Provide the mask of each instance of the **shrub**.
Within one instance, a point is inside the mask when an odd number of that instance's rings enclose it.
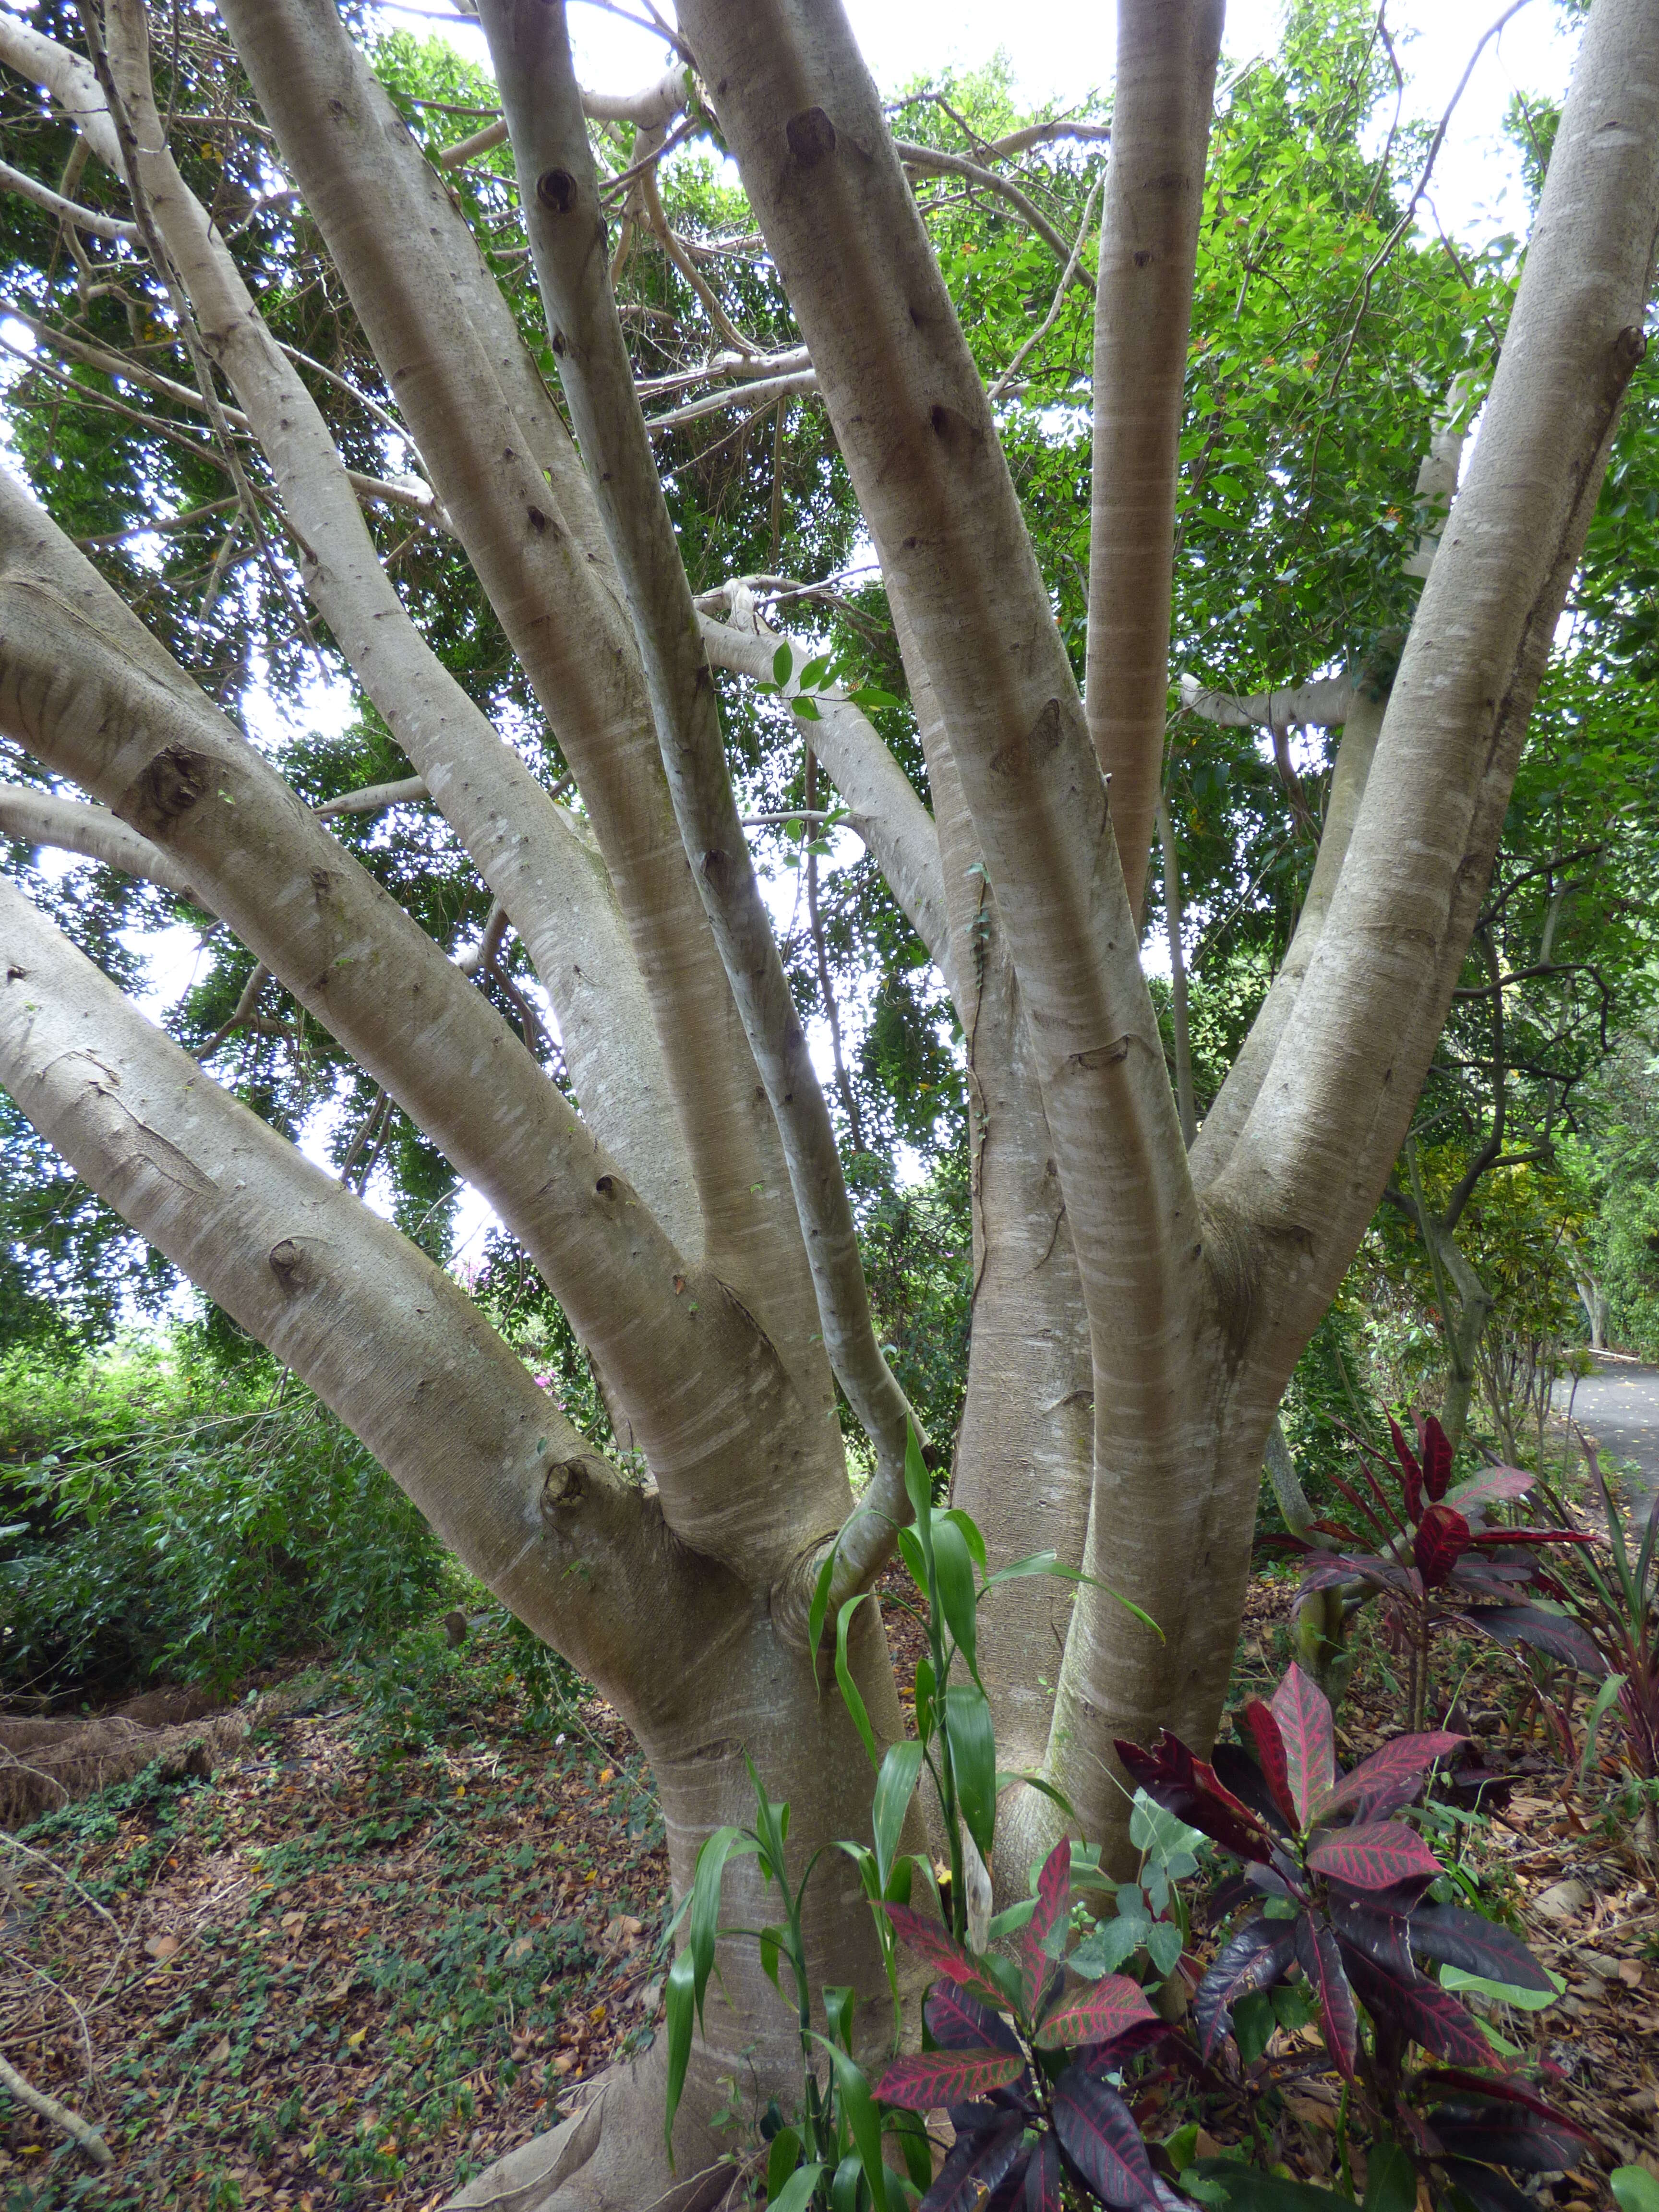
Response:
[[[437,1540],[382,1470],[314,1397],[263,1358],[232,1373],[193,1361],[172,1341],[150,1340],[58,1367],[23,1347],[0,1363],[0,1686],[13,1693],[106,1695],[154,1677],[223,1686],[250,1668],[289,1651],[376,1641],[433,1606],[451,1572]]]

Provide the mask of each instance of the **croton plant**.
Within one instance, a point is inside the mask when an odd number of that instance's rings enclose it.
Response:
[[[1465,1740],[1441,1730],[1396,1738],[1345,1774],[1337,1766],[1331,1705],[1301,1668],[1292,1665],[1269,1704],[1252,1699],[1240,1716],[1249,1744],[1220,1745],[1207,1763],[1166,1731],[1151,1750],[1121,1741],[1116,1747],[1127,1770],[1149,1796],[1243,1863],[1243,1872],[1216,1900],[1230,1910],[1252,1897],[1256,1905],[1225,1940],[1198,1987],[1193,2011],[1201,2057],[1208,2062],[1221,2050],[1238,2001],[1297,1973],[1306,1979],[1332,2064],[1429,2173],[1484,2212],[1519,2212],[1529,2201],[1500,2170],[1551,2171],[1577,2163],[1583,2134],[1504,2064],[1472,2014],[1419,1962],[1445,1965],[1518,1990],[1550,1993],[1554,1986],[1518,1936],[1472,1911],[1428,1898],[1443,1868],[1405,1815],[1436,1763]],[[1407,2079],[1404,2062],[1413,2044],[1440,2063]]]

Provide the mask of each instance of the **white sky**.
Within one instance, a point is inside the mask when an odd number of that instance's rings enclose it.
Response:
[[[1111,82],[1115,10],[1101,0],[1025,0],[1012,21],[1005,0],[845,0],[856,33],[884,93],[952,65],[974,69],[1006,47],[1012,63],[1016,96],[1023,105],[1071,104]],[[1531,0],[1484,51],[1453,119],[1431,192],[1444,229],[1476,245],[1501,232],[1524,233],[1527,216],[1516,155],[1502,137],[1503,115],[1516,89],[1559,99],[1565,88],[1574,42],[1551,0]],[[1483,31],[1502,13],[1501,0],[1389,0],[1387,19],[1408,80],[1404,115],[1437,122]],[[576,0],[569,11],[580,78],[592,89],[625,90],[657,75],[671,55],[660,35]],[[1280,0],[1230,0],[1224,45],[1224,68],[1274,52],[1284,11]],[[193,933],[172,930],[143,941],[152,962],[155,1012],[186,987],[196,962]],[[476,24],[446,16],[442,0],[406,7],[382,0],[386,20],[422,33],[440,29],[487,64],[485,45]],[[457,1241],[475,1251],[489,1212],[470,1190],[463,1198]],[[814,1056],[829,1074],[828,1036],[813,1036]],[[786,926],[790,884],[775,883]],[[1168,961],[1155,933],[1148,965]],[[846,837],[848,859],[860,848]]]

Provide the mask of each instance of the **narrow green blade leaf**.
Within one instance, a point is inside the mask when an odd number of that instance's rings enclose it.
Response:
[[[934,1516],[935,1528],[942,1522],[948,1522],[960,1531],[981,1573],[988,1572],[988,1556],[983,1535],[972,1516],[963,1509],[953,1507]]]
[[[988,1701],[976,1684],[950,1684],[945,1693],[945,1723],[963,1819],[988,1866],[991,1861],[996,1800],[995,1737]]]
[[[766,2172],[767,2203],[772,2205],[796,2169],[801,2147],[799,2136],[793,2127],[785,2126],[780,2130],[769,2148]]]
[[[904,1483],[915,1517],[915,1528],[924,1558],[932,1562],[932,1522],[933,1522],[931,1477],[923,1459],[917,1431],[913,1423],[908,1431]]]
[[[1585,1739],[1580,1775],[1580,1790],[1587,1786],[1596,1744],[1601,1722],[1617,1698],[1627,1679],[1624,1673],[1610,1675],[1601,1686],[1586,1716]]]
[[[787,1942],[787,1930],[781,1926],[769,1925],[761,1930],[759,1937],[760,1957],[763,1970],[781,1997],[779,1966],[780,1952]]]
[[[872,1812],[872,1825],[877,1865],[884,1890],[907,1813],[919,1781],[923,1750],[920,1742],[905,1741],[890,1745],[885,1755],[878,1778]]]
[[[887,2212],[886,2176],[881,2154],[881,2123],[866,2081],[860,2067],[834,2043],[814,2032],[814,2038],[829,2052],[835,2075],[837,2100],[861,2160],[875,2212]]]
[[[823,2170],[822,2164],[812,2163],[796,2169],[776,2197],[769,2198],[769,2212],[806,2212]]]
[[[934,1704],[936,1686],[931,1660],[922,1659],[917,1662],[915,1680],[915,1704],[917,1734],[924,1747],[929,1743],[934,1729]]]
[[[721,1887],[725,1868],[730,1857],[756,1852],[759,1847],[755,1836],[730,1826],[714,1831],[700,1847],[694,1877],[688,1946],[680,1957],[690,1956],[697,2014],[701,2019],[708,1980],[714,1963],[718,1929]]]
[[[665,1989],[665,2027],[668,2043],[665,2136],[672,2169],[673,2123],[684,2084],[691,2045],[696,2003],[693,1963],[689,1948],[678,1952],[671,1967]]]
[[[842,1697],[873,1766],[879,1771],[883,1756],[870,1723],[865,1704],[852,1675],[847,1656],[848,1635],[851,1620],[859,1605],[869,1599],[873,1601],[873,1593],[865,1592],[846,1601],[840,1609],[837,1620],[835,1670]]]
[[[961,1530],[953,1521],[940,1515],[933,1523],[933,1559],[939,1606],[947,1628],[975,1681],[979,1680],[976,1652],[976,1595],[973,1558]]]
[[[830,1548],[817,1575],[809,1614],[808,1632],[808,1649],[815,1656],[819,1650],[828,1610],[838,1543]]]

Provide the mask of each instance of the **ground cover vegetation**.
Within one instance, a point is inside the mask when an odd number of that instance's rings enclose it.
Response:
[[[1218,59],[1219,9],[1124,5],[1116,89],[1030,118],[997,67],[877,101],[836,14],[689,3],[650,86],[577,88],[557,9],[485,0],[493,73],[351,6],[40,6],[0,17],[12,455],[0,502],[5,896],[5,1684],[47,1729],[151,1682],[222,1700],[216,1737],[49,1814],[15,1844],[11,2171],[18,2202],[155,2203],[1578,2203],[1601,2168],[1646,2212],[1655,1525],[1643,1493],[1583,1473],[1551,1408],[1577,1338],[1649,1344],[1655,373],[1643,353],[1659,184],[1646,0],[1596,0],[1571,100],[1517,104],[1538,206],[1531,246],[1438,231],[1430,133],[1391,125],[1401,54],[1368,7],[1294,7],[1275,57]],[[1412,1865],[1384,1898],[1285,1777],[1290,1698],[1304,1753],[1409,1766],[1375,1849]],[[185,921],[199,939],[192,980],[155,1030],[133,1007],[145,933]],[[1290,1582],[1248,1581],[1259,1504],[1310,1561]],[[1268,1917],[1234,1932],[1221,1847],[1258,1868]],[[1277,1965],[1219,2021],[1236,1946]],[[499,1224],[454,1253],[464,1182]],[[118,2144],[80,2142],[29,2073]]]

